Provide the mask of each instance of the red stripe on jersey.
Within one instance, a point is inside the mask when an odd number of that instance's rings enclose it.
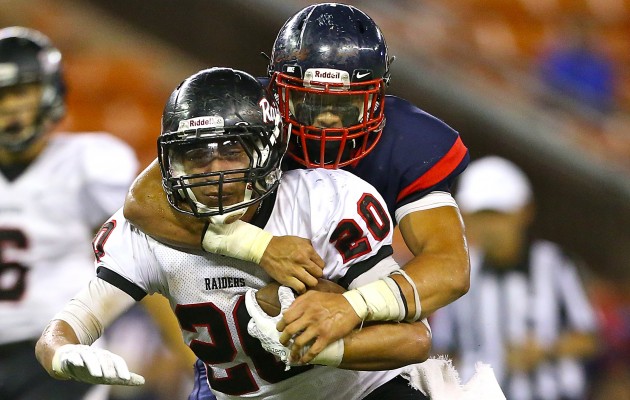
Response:
[[[456,141],[446,155],[432,167],[423,175],[411,184],[402,190],[397,197],[397,201],[401,200],[412,193],[426,189],[437,184],[449,175],[461,162],[468,150],[461,140],[462,139],[458,136]]]

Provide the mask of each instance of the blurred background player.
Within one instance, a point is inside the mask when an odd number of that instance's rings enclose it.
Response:
[[[305,7],[287,20],[277,36],[269,62],[270,85],[279,100],[280,112],[286,127],[292,127],[288,156],[292,168],[307,167],[344,168],[372,184],[385,199],[389,213],[394,215],[406,244],[415,256],[404,267],[411,279],[395,278],[409,304],[408,319],[418,319],[455,300],[468,290],[469,280],[468,257],[460,215],[450,191],[451,184],[468,163],[468,151],[457,132],[440,120],[403,99],[384,94],[390,78],[391,58],[381,30],[369,16],[353,6],[334,3],[322,3]],[[205,251],[219,252],[256,262],[277,281],[300,291],[314,283],[323,266],[320,258],[303,238],[276,236],[257,230],[257,247],[243,249],[236,234],[229,245],[219,249],[215,246],[216,227],[174,211],[168,204],[162,188],[159,169],[156,162],[136,180],[125,205],[125,216],[146,233],[164,242],[187,248],[199,248],[202,237]],[[361,314],[340,296],[313,291],[304,295],[309,301],[295,301],[291,315],[304,315],[304,321],[288,320],[290,334],[303,329],[309,316],[313,317],[309,326],[317,340],[303,360],[307,361],[327,345],[346,335],[361,322]],[[322,321],[299,304],[318,304],[330,310],[332,315],[345,315],[338,321]]]
[[[530,228],[534,218],[534,195],[528,178],[514,163],[496,156],[488,156],[472,162],[459,180],[456,197],[465,221],[471,256],[471,289],[465,296],[435,314],[432,321],[435,334],[434,351],[450,351],[457,358],[462,379],[468,379],[474,370],[475,362],[481,361],[491,364],[507,398],[511,400],[534,400],[585,399],[587,391],[585,364],[597,352],[596,319],[581,281],[577,264],[556,244],[532,237]]]
[[[93,275],[93,255],[90,244],[95,229],[121,205],[130,184],[138,169],[138,164],[133,150],[121,141],[107,134],[53,134],[53,130],[64,115],[66,87],[62,71],[62,55],[41,32],[21,27],[11,27],[0,30],[0,399],[80,399],[90,387],[76,382],[52,380],[38,365],[34,353],[35,342],[50,319]]]

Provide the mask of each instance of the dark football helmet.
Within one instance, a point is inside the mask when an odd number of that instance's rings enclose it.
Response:
[[[225,68],[210,68],[199,72],[184,80],[174,91],[166,103],[162,118],[162,130],[158,140],[158,156],[165,190],[170,203],[177,210],[199,217],[211,217],[214,223],[231,222],[245,213],[247,207],[269,195],[278,186],[281,174],[280,165],[287,148],[287,139],[276,104],[265,88],[251,75],[242,71]],[[244,193],[233,193],[234,183],[245,183]]]
[[[378,142],[385,122],[383,113],[385,88],[390,78],[389,66],[393,58],[389,60],[385,40],[379,28],[371,18],[354,6],[332,3],[323,3],[306,7],[289,19],[281,29],[275,41],[268,69],[271,80],[270,84],[276,97],[285,126],[292,132],[288,153],[294,160],[307,167],[337,168],[351,164],[364,157]]]
[[[35,120],[30,126],[24,126],[23,121],[15,118],[6,125],[0,128],[0,146],[14,152],[23,151],[38,137],[43,133],[45,123],[58,121],[63,117],[65,110],[65,102],[66,86],[62,75],[61,54],[51,43],[47,37],[38,31],[22,27],[9,27],[0,30],[0,96],[6,96],[9,90],[23,90],[19,88],[33,84],[41,84],[41,99],[38,103]],[[9,119],[11,114],[18,113],[22,110],[0,110]]]

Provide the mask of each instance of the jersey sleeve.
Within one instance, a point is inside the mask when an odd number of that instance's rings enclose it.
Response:
[[[139,163],[132,148],[120,139],[104,133],[83,134],[82,141],[82,162],[84,185],[83,189],[85,210],[85,216],[92,225],[97,226],[116,211],[123,203],[128,190],[139,169]]]
[[[454,180],[467,166],[469,159],[469,153],[458,132],[441,120],[423,111],[400,99],[395,99],[391,105],[401,112],[401,117],[391,121],[395,131],[406,132],[407,142],[396,148],[396,159],[401,177],[399,191],[396,199],[398,207],[408,203],[436,190],[449,191]]]
[[[144,234],[131,225],[124,217],[121,207],[111,218],[105,222],[95,237],[93,243],[93,247],[96,258],[97,276],[102,279],[122,290],[138,301],[148,294],[158,292],[163,293],[166,286],[156,260],[151,249],[150,239]]]
[[[425,112],[407,101],[394,96],[387,96],[385,109],[386,123],[380,141],[372,151],[351,170],[359,176],[372,184],[383,196],[392,214],[401,207],[436,191],[449,192],[455,179],[467,166],[469,159],[469,153],[458,132],[453,129],[443,121]]]

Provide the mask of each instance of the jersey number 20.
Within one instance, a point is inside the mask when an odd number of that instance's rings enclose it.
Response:
[[[211,343],[197,340],[193,340],[189,346],[201,361],[207,364],[220,364],[233,362],[237,355],[237,351],[230,333],[224,311],[212,303],[177,305],[175,312],[182,329],[194,332],[197,328],[205,328],[212,339]],[[286,372],[284,363],[276,359],[274,355],[264,350],[259,340],[250,336],[247,332],[247,327],[250,317],[245,306],[244,297],[240,296],[232,312],[237,326],[238,338],[246,355],[250,358],[257,372],[261,378],[271,383],[276,383],[312,368],[314,366],[293,367]],[[224,393],[236,396],[258,391],[259,387],[254,379],[247,363],[239,363],[225,370],[226,377],[218,377],[213,374],[212,369],[208,368],[208,380],[212,388]]]
[[[372,249],[368,239],[359,224],[353,219],[343,219],[338,224],[331,237],[330,241],[342,256],[344,263],[361,256],[370,253]],[[365,192],[357,204],[357,209],[358,215],[362,218],[371,234],[376,240],[381,241],[387,236],[391,229],[388,215],[384,208],[374,196]]]

